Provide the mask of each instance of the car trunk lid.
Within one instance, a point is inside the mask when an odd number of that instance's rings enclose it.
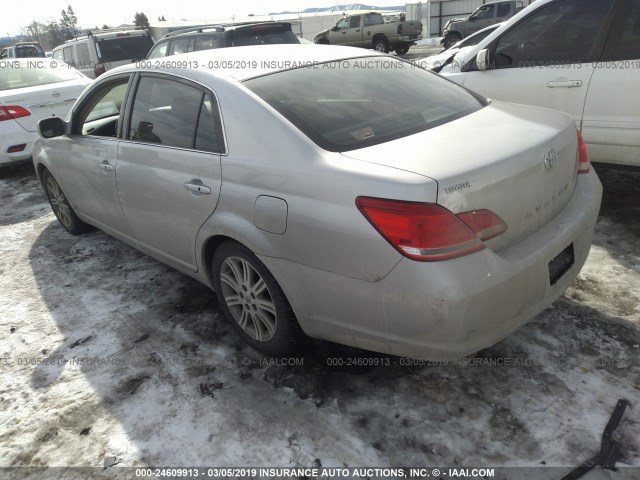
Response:
[[[479,111],[449,123],[411,136],[366,148],[342,153],[346,156],[409,171],[430,177],[438,182],[438,204],[457,214],[482,209],[490,210],[502,218],[508,226],[506,232],[486,242],[495,252],[507,248],[533,233],[557,216],[570,199],[575,185],[577,136],[574,124],[569,116],[554,111],[497,102]]]
[[[10,91],[6,91],[0,98],[0,105],[5,106],[20,106],[29,111],[30,115],[20,117],[15,119],[25,130],[33,132],[37,131],[38,121],[41,119],[53,116],[64,117],[82,91],[83,87],[74,81],[70,81],[53,84],[48,84]]]

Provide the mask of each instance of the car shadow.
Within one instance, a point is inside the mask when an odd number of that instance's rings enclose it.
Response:
[[[226,322],[210,289],[99,231],[76,237],[67,234],[56,222],[50,222],[34,240],[28,259],[45,309],[43,323],[53,322],[59,333],[41,336],[43,358],[30,374],[30,389],[43,392],[61,385],[74,385],[68,395],[79,395],[77,386],[88,382],[93,393],[64,418],[74,418],[55,427],[45,423],[35,437],[63,447],[64,435],[51,436],[52,427],[76,435],[104,427],[105,417],[114,419],[126,435],[111,439],[108,434],[86,434],[84,448],[105,456],[91,462],[132,465],[131,451],[137,452],[135,461],[147,465],[331,465],[502,464],[514,461],[537,464],[544,459],[545,445],[536,429],[554,432],[554,442],[576,449],[578,456],[597,444],[598,439],[571,436],[571,419],[585,415],[580,400],[593,392],[573,392],[575,372],[595,371],[603,352],[594,346],[596,340],[631,356],[640,338],[638,332],[617,323],[614,318],[565,298],[552,306],[531,323],[498,344],[461,363],[409,360],[313,341],[302,354],[286,358],[265,358],[243,344]],[[620,366],[606,364],[604,374],[624,380]],[[480,437],[488,435],[493,439],[478,450]],[[613,325],[613,333],[603,332],[602,324]],[[249,455],[238,447],[250,443]],[[567,424],[558,424],[558,417],[569,419]],[[472,439],[456,445],[455,438]]]
[[[8,207],[0,217],[0,226],[6,226],[20,223],[41,217],[52,211],[49,205],[43,202],[46,198],[35,172],[34,168],[31,163],[0,167],[0,203]]]

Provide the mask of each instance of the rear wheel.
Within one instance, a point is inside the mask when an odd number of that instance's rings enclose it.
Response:
[[[397,47],[396,45],[395,51],[398,55],[402,55],[406,54],[409,50],[410,46],[408,45],[398,45]]]
[[[88,231],[91,227],[79,219],[67,199],[61,188],[55,179],[48,170],[44,170],[43,175],[43,179],[44,189],[52,209],[58,220],[65,230],[71,234],[78,235]]]
[[[233,242],[227,242],[218,247],[214,255],[212,265],[213,281],[218,300],[226,316],[236,331],[247,343],[260,352],[270,355],[284,355],[297,349],[305,337],[283,292],[273,276],[254,254],[240,244]]]
[[[462,40],[462,36],[458,33],[456,32],[452,32],[447,34],[444,38],[443,45],[445,49],[449,48],[461,40]]]
[[[378,38],[373,41],[373,49],[376,51],[384,53],[388,53],[389,52],[389,48],[388,41],[384,38]]]

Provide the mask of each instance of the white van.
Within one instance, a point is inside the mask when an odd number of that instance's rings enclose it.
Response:
[[[132,29],[127,30],[119,29],[90,31],[86,35],[78,36],[53,49],[53,59],[63,61],[77,69],[90,78],[95,78],[106,71],[119,66],[140,60],[145,59],[154,42],[148,31]]]
[[[594,162],[640,167],[640,96],[637,89],[640,84],[640,0],[537,0],[484,39],[441,69],[440,74],[489,98],[555,109],[571,114],[585,141],[590,160]]]

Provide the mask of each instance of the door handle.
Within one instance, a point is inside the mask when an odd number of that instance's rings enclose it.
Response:
[[[360,29],[357,29],[356,32],[357,33],[361,31]]]
[[[344,35],[348,32],[345,31],[343,31],[342,34]]]
[[[580,80],[568,80],[564,81],[551,81],[547,82],[547,86],[550,88],[560,88],[558,87],[570,88],[581,87],[582,85],[582,81]]]
[[[114,170],[114,166],[113,166],[106,160],[104,160],[104,161],[98,164],[102,169],[104,173],[106,173]]]
[[[202,184],[203,183],[199,180],[194,179],[189,182],[183,183],[186,189],[192,192],[196,195],[201,194],[211,194],[211,188]]]

